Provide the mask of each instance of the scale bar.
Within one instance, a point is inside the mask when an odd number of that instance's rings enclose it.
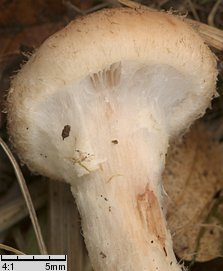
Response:
[[[13,255],[1,255],[1,261],[33,261],[66,261],[67,256],[65,254],[63,258],[58,257],[58,254],[57,257],[53,257],[53,255],[47,257],[44,255],[34,255],[29,257],[29,255],[21,255],[17,256]],[[42,258],[39,258],[40,257]]]

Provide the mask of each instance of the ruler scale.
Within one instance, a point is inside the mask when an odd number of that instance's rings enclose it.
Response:
[[[52,271],[50,270],[57,271],[67,271],[67,256],[65,255],[1,255],[0,260],[0,271]]]

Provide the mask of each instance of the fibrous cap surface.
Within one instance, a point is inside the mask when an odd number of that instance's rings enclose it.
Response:
[[[97,73],[104,78],[105,71],[117,66],[119,70],[119,81],[115,88],[114,95],[120,95],[120,107],[128,106],[128,97],[125,102],[122,98],[129,96],[116,93],[135,92],[135,97],[139,97],[139,101],[148,101],[150,107],[154,108],[158,105],[161,109],[161,113],[156,111],[155,118],[162,118],[161,122],[170,137],[187,128],[192,121],[203,114],[215,92],[216,70],[216,63],[215,58],[199,36],[187,25],[182,20],[171,15],[159,12],[153,12],[123,8],[117,9],[104,10],[73,21],[66,27],[45,41],[39,49],[23,67],[13,81],[8,101],[9,121],[9,129],[12,137],[12,141],[24,161],[29,163],[33,169],[41,172],[40,166],[35,167],[35,153],[38,148],[34,148],[41,139],[40,133],[35,133],[33,114],[39,115],[39,122],[45,123],[41,129],[43,137],[47,134],[47,138],[53,137],[50,141],[54,141],[57,128],[47,132],[44,129],[59,119],[59,130],[73,121],[59,118],[77,104],[77,98],[81,97],[79,106],[84,107],[88,106],[90,96],[84,100],[83,93],[92,93],[91,89],[86,90]],[[48,115],[54,113],[53,121],[47,118],[42,118],[43,114]],[[72,94],[76,103],[70,104]],[[75,114],[71,112],[69,118],[76,118]],[[72,131],[79,119],[73,123]],[[135,102],[130,94],[131,103]],[[57,132],[61,140],[61,132]],[[146,118],[142,117],[143,121],[147,122]],[[57,110],[59,115],[54,115]],[[59,107],[55,106],[58,101]]]

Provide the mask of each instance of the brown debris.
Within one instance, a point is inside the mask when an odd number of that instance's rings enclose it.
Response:
[[[69,125],[65,125],[62,131],[61,135],[63,140],[68,137],[69,137],[70,132],[71,128],[71,126]]]
[[[156,196],[152,190],[147,186],[144,193],[137,196],[137,206],[141,220],[143,225],[150,233],[155,235],[157,239],[160,243],[163,248],[165,255],[167,255],[165,247],[166,233],[166,231],[164,225],[164,221],[162,216],[160,207]]]
[[[173,238],[175,251],[179,257],[185,260],[207,261],[223,254],[222,246],[223,226],[218,218],[216,218],[216,212],[223,214],[223,209],[222,204],[217,206],[215,211],[213,208],[221,197],[219,194],[223,187],[223,170],[222,166],[223,162],[223,146],[214,140],[214,135],[210,134],[205,126],[200,124],[194,127],[188,135],[177,145],[171,147],[168,154],[166,168],[163,176],[165,189],[169,196],[165,203],[168,205],[167,219]]]

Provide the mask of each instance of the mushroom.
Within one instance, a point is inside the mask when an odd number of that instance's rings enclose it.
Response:
[[[54,179],[63,180],[69,183],[81,216],[83,233],[93,268],[98,271],[156,271],[181,270],[181,266],[177,263],[172,246],[171,235],[167,228],[163,203],[163,191],[161,178],[169,140],[186,130],[192,122],[203,114],[215,93],[216,71],[216,59],[194,30],[177,17],[161,12],[152,12],[141,9],[120,8],[104,10],[79,18],[46,40],[23,67],[12,82],[8,100],[8,124],[11,140],[22,161],[28,165],[31,170]]]

